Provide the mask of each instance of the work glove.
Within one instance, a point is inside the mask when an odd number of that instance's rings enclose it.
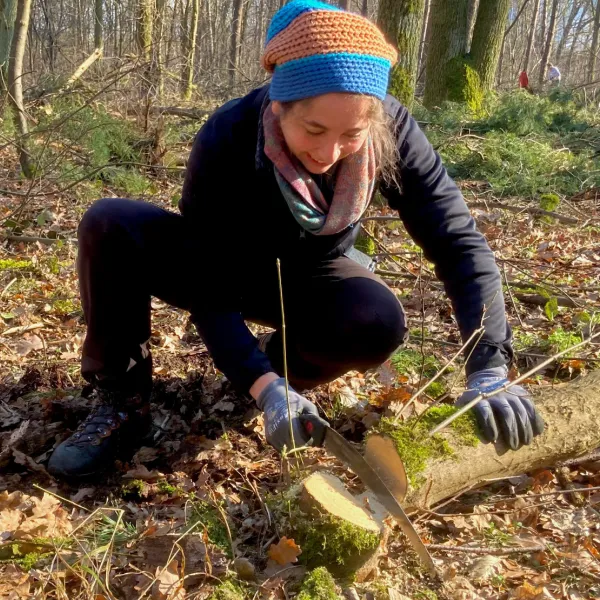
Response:
[[[268,384],[262,391],[257,400],[257,405],[264,413],[266,440],[279,451],[283,451],[284,445],[288,451],[294,447],[290,438],[289,418],[285,387],[285,378],[279,378]],[[289,386],[289,395],[294,441],[296,447],[306,445],[310,439],[298,417],[302,414],[309,414],[319,415],[316,406]]]
[[[485,440],[489,442],[496,442],[500,433],[505,442],[512,450],[516,450],[523,445],[529,445],[534,437],[541,434],[544,429],[544,423],[527,391],[519,385],[514,385],[506,390],[481,401],[473,407],[476,418]],[[468,403],[481,393],[487,393],[502,387],[508,383],[507,375],[508,371],[506,366],[490,368],[475,372],[467,378],[467,389],[457,401],[457,405],[462,406]]]

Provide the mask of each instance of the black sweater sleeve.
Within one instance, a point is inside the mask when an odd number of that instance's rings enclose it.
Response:
[[[436,274],[442,282],[452,303],[463,341],[467,340],[480,325],[485,309],[485,331],[466,366],[468,374],[481,369],[507,364],[512,359],[511,334],[506,318],[500,278],[493,254],[484,237],[478,230],[459,189],[447,173],[440,158],[407,110],[403,106],[396,117],[399,162],[397,178],[401,186],[383,185],[381,191],[391,207],[397,210],[409,234],[422,249],[426,258],[435,265]]]
[[[222,135],[216,135],[215,120],[209,120],[197,135],[189,158],[179,207],[192,236],[197,239],[200,256],[188,258],[201,265],[201,271],[197,274],[200,289],[192,309],[192,319],[205,343],[216,365],[237,388],[246,392],[260,376],[274,370],[265,354],[258,349],[257,340],[247,327],[240,311],[240,291],[237,286],[236,277],[230,274],[227,265],[235,264],[239,259],[239,249],[235,242],[243,240],[240,224],[235,220],[235,209],[229,198],[237,196],[234,189],[225,197],[223,181],[231,181],[227,146],[231,141],[225,129]]]

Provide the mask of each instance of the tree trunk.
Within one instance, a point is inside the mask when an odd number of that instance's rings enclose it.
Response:
[[[510,4],[511,0],[481,0],[480,3],[471,46],[471,55],[474,66],[479,73],[483,91],[489,91],[493,85],[504,37]]]
[[[349,0],[339,0],[339,7],[344,10],[348,10],[349,8]]]
[[[194,62],[196,46],[198,23],[200,4],[199,0],[191,0],[191,15],[189,23],[189,28],[185,35],[187,39],[186,50],[184,57],[183,95],[183,99],[187,101],[191,99],[193,89],[194,69]]]
[[[425,0],[380,0],[377,23],[386,36],[389,42],[395,45],[398,50],[398,62],[392,70],[389,91],[409,109],[412,105],[414,98],[419,56],[419,47],[424,15]]]
[[[444,433],[456,453],[452,458],[435,460],[428,463],[422,475],[422,484],[410,491],[405,502],[409,510],[422,506],[431,506],[474,486],[485,484],[486,480],[513,476],[537,469],[547,467],[591,451],[600,446],[600,369],[572,382],[560,385],[539,394],[536,403],[544,419],[546,426],[543,434],[535,438],[530,446],[525,446],[517,451],[509,451],[500,444],[479,444],[475,447],[456,444],[452,433]]]
[[[531,26],[528,38],[524,65],[523,66],[523,70],[526,71],[528,70],[531,57],[531,53],[533,48],[533,43],[536,35],[538,14],[539,14],[540,0],[534,0],[533,13],[532,17]]]
[[[152,41],[154,14],[154,0],[138,0],[137,35],[137,45],[141,56],[146,63],[150,63],[152,55]]]
[[[432,0],[430,12],[429,32],[428,37],[429,43],[426,72],[426,83],[424,93],[424,104],[428,107],[433,107],[438,105],[448,97],[452,67],[452,59],[465,55],[467,42],[467,20],[468,0],[458,0],[451,2],[444,0]]]
[[[541,63],[540,68],[540,75],[539,82],[541,86],[544,81],[545,75],[552,50],[556,28],[556,20],[559,0],[553,0],[549,24]]]
[[[31,0],[18,0],[14,33],[11,48],[11,54],[8,73],[9,93],[9,98],[16,117],[17,125],[20,136],[16,142],[19,154],[19,159],[23,173],[28,179],[34,175],[30,155],[27,148],[28,126],[23,104],[23,87],[22,70],[31,10]]]
[[[476,20],[478,16],[478,11],[480,3],[480,0],[469,0],[468,10],[467,17],[467,52],[469,51],[471,46]]]
[[[162,98],[164,94],[164,63],[165,59],[164,40],[165,17],[166,11],[166,0],[156,0],[156,18],[155,29],[155,40],[153,45],[154,49],[154,61],[156,65],[157,90],[159,98]]]
[[[14,30],[16,16],[17,4],[16,0],[0,0],[0,90],[5,91],[8,87],[7,83],[8,79],[8,69],[10,53]]]
[[[362,0],[361,12],[362,16],[367,17],[368,17],[369,11],[369,5],[368,0]]]
[[[556,60],[558,64],[567,41],[570,35],[574,22],[575,18],[582,7],[577,2],[573,2],[567,21],[561,35],[557,48],[556,55]]]
[[[425,5],[423,21],[422,26],[420,46],[419,53],[419,74],[421,74],[423,69],[424,54],[427,40],[428,33],[429,19],[430,14],[431,0],[426,0]]]
[[[239,68],[240,50],[243,27],[243,22],[245,18],[245,5],[248,0],[234,0],[233,9],[233,16],[230,39],[229,60],[229,86],[233,92],[236,85],[237,77],[237,72]]]
[[[104,45],[103,30],[103,0],[95,0],[94,11],[94,47],[98,50],[103,49]]]
[[[587,82],[589,83],[594,82],[595,76],[598,48],[599,35],[600,31],[600,5],[597,0],[595,7],[592,1],[592,8],[594,11],[594,21],[593,32],[588,65]]]

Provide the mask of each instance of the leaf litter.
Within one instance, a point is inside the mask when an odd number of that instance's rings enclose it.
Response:
[[[14,598],[138,598],[146,589],[151,598],[208,598],[222,583],[250,590],[248,597],[287,598],[301,572],[302,553],[289,531],[278,531],[268,504],[269,495],[289,486],[277,454],[265,444],[262,419],[251,402],[239,397],[213,366],[187,315],[154,300],[152,344],[156,381],[152,402],[153,435],[133,457],[116,464],[112,473],[78,487],[53,480],[44,469],[52,448],[71,433],[91,407],[77,363],[85,333],[78,297],[73,245],[6,244],[12,260],[30,265],[27,271],[0,271],[0,290],[5,290],[0,317],[0,533],[0,596]],[[436,597],[466,600],[482,598],[600,598],[598,495],[586,498],[587,505],[575,508],[565,495],[528,499],[529,495],[562,489],[552,468],[466,492],[441,508],[417,514],[416,525],[424,541],[444,546],[481,550],[480,554],[436,552],[434,556],[446,577]],[[515,292],[525,289],[520,299],[506,302],[521,371],[595,324],[600,263],[597,244],[585,228],[550,226],[526,213],[518,215],[473,210],[485,234]],[[377,371],[347,375],[309,394],[336,428],[352,441],[360,441],[382,416],[402,415],[406,403],[426,380],[427,356],[443,365],[460,345],[449,304],[420,252],[399,227],[376,226],[375,237],[385,250],[401,257],[380,262],[381,269],[398,273],[384,278],[402,300],[413,328],[407,348],[411,359],[385,363]],[[379,589],[397,590],[406,597],[422,598],[429,588],[410,559],[403,538],[394,528],[373,580],[356,586],[361,599]],[[527,383],[541,387],[570,379],[599,364],[600,344],[543,372]],[[440,379],[438,389],[427,389],[414,403],[417,415],[440,396],[450,403],[461,391],[460,365]],[[353,489],[358,483],[350,473],[319,451],[310,451],[304,459],[306,470],[327,466]],[[600,460],[571,468],[572,481],[579,489],[600,484]],[[24,233],[38,235],[45,225],[35,220],[47,208],[34,198],[25,211],[32,225]],[[80,211],[69,209],[59,211],[61,227],[74,232]],[[175,185],[165,182],[153,201],[168,208]],[[551,298],[566,294],[577,302],[576,309],[553,304]],[[519,547],[544,549],[496,557],[492,551]],[[549,307],[529,303],[532,294],[548,297]],[[587,206],[591,215],[597,209],[590,198]],[[385,208],[378,214],[395,216]]]

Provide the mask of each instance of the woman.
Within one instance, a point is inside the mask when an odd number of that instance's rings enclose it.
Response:
[[[242,391],[250,394],[265,413],[266,439],[278,449],[291,446],[283,373],[283,358],[276,259],[281,260],[287,331],[287,358],[291,385],[300,391],[334,379],[350,370],[373,368],[387,359],[406,338],[405,314],[393,292],[367,268],[352,258],[358,223],[377,185],[432,262],[452,301],[463,340],[478,328],[485,310],[485,332],[467,362],[468,390],[461,400],[467,401],[480,391],[504,384],[512,353],[498,271],[491,252],[439,158],[404,107],[385,93],[396,52],[374,25],[362,17],[313,0],[295,0],[276,12],[269,29],[262,65],[272,74],[271,84],[223,105],[199,131],[190,157],[178,216],[149,204],[118,199],[102,199],[89,209],[80,223],[78,264],[82,301],[88,327],[82,358],[82,374],[95,385],[100,403],[74,435],[57,448],[50,460],[49,471],[61,476],[84,476],[108,467],[123,444],[134,445],[148,429],[151,361],[146,342],[150,336],[150,295],[189,311],[217,367]],[[524,389],[515,386],[476,407],[485,438],[495,442],[500,432],[511,449],[528,443],[544,426]],[[307,441],[297,416],[304,412],[317,413],[316,406],[292,389],[290,393],[295,444]],[[245,325],[246,320],[271,326],[276,332],[257,340]]]

